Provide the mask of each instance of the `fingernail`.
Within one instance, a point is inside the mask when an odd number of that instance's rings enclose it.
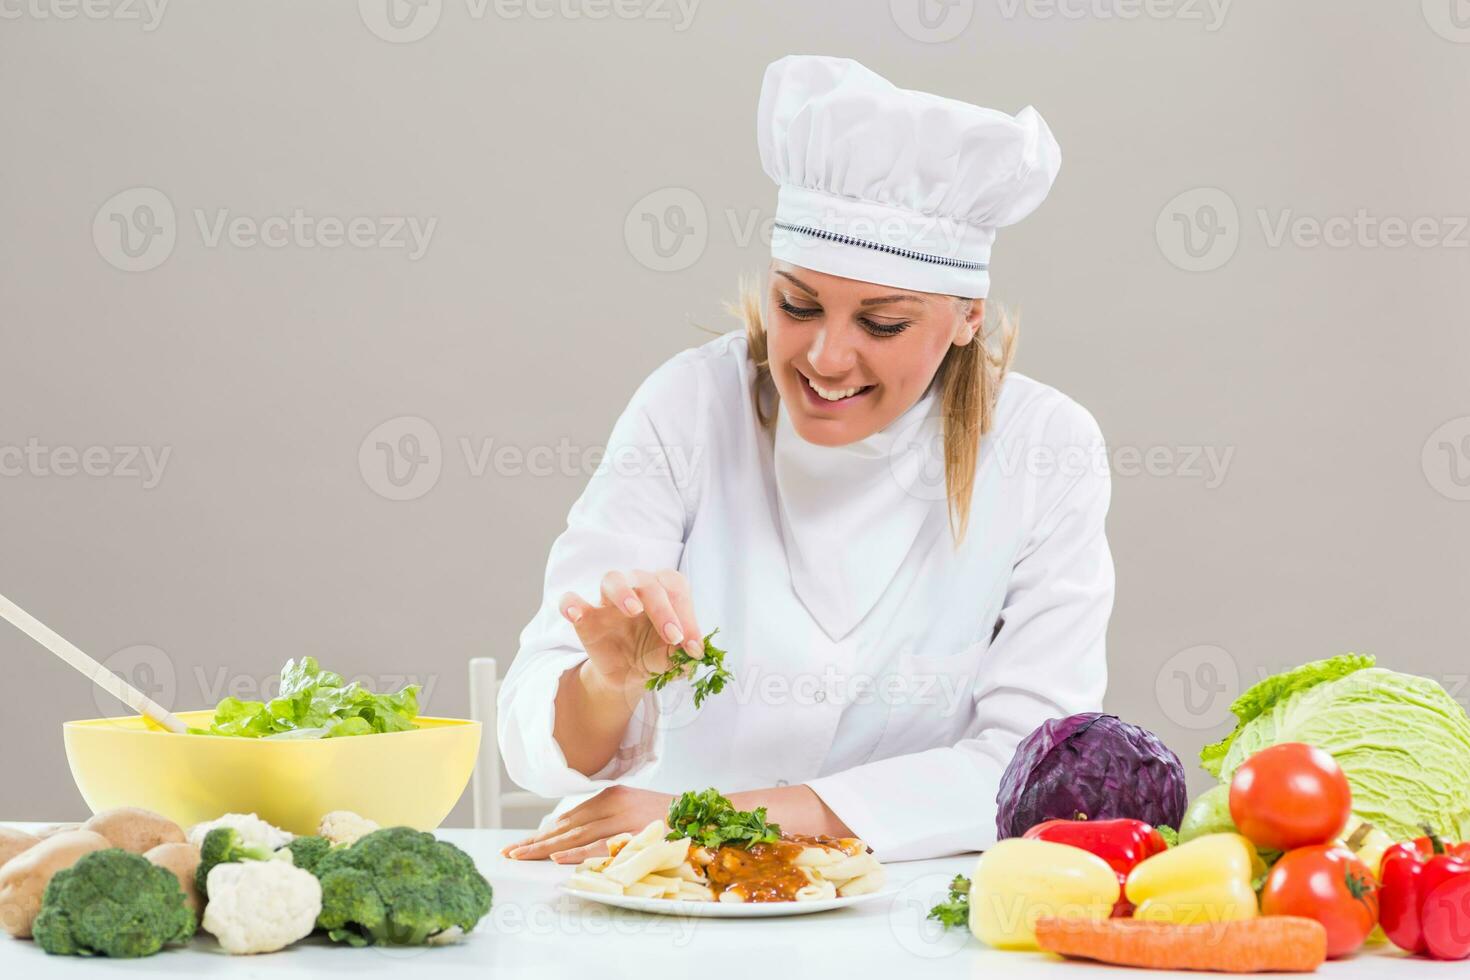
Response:
[[[573,607],[568,610],[567,615],[570,621],[575,624],[583,618],[583,613],[581,609],[577,607]]]
[[[679,644],[683,642],[684,636],[682,631],[676,623],[670,622],[664,628],[664,635],[671,644]]]
[[[694,640],[691,640],[685,644],[685,648],[689,655],[697,659],[701,658],[703,653],[702,644]]]
[[[628,613],[636,615],[642,611],[643,607],[639,600],[630,596],[624,600],[623,605]]]

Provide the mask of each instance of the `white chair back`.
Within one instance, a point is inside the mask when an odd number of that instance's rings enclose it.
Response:
[[[550,809],[553,802],[525,791],[502,792],[502,761],[498,746],[497,723],[498,669],[495,658],[472,658],[469,667],[471,717],[482,724],[481,746],[472,779],[473,815],[475,828],[500,828],[504,826],[504,814],[507,809]]]

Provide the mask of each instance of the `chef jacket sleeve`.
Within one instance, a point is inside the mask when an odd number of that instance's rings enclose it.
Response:
[[[607,572],[678,567],[700,479],[707,384],[700,383],[704,365],[687,351],[661,366],[640,386],[613,429],[603,459],[569,513],[566,528],[550,548],[540,609],[521,633],[519,651],[499,690],[497,734],[510,779],[538,795],[550,797],[594,792],[653,763],[661,745],[652,694],[638,704],[620,748],[607,767],[590,777],[570,767],[553,733],[556,695],[562,675],[587,659],[574,629],[559,613],[560,596],[571,590],[592,603],[600,602],[600,581]]]
[[[1037,518],[1014,564],[996,634],[982,658],[973,689],[974,716],[965,738],[956,744],[881,760],[810,781],[809,785],[838,816],[884,860],[921,859],[984,849],[996,841],[997,786],[1020,741],[1047,719],[1100,709],[1106,686],[1105,636],[1114,596],[1114,568],[1104,529],[1111,489],[1102,437],[1090,413],[1069,401],[1046,424],[1046,442],[1060,453],[1090,447],[1080,475],[1041,479],[1034,499]]]

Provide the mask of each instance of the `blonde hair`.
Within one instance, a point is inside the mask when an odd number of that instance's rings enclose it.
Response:
[[[1015,319],[998,304],[986,303],[985,324],[968,345],[950,347],[935,374],[939,386],[943,426],[944,457],[950,528],[956,544],[963,539],[967,530],[981,438],[992,429],[997,398],[1015,353],[1018,331]],[[770,376],[762,296],[757,280],[741,277],[738,302],[726,308],[744,323],[749,355],[756,367],[754,402],[760,425],[768,427],[774,420],[774,411],[768,411],[763,399],[767,388],[773,399],[777,397]]]

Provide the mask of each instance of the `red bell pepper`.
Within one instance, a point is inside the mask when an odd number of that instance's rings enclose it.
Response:
[[[1107,820],[1059,819],[1046,821],[1030,828],[1022,837],[1075,846],[1102,858],[1117,873],[1121,886],[1125,883],[1130,871],[1143,860],[1166,850],[1168,845],[1162,835],[1148,823],[1139,820],[1120,818]],[[1111,913],[1115,917],[1125,917],[1132,914],[1134,906],[1121,896]]]
[[[1382,859],[1380,875],[1381,880],[1380,923],[1389,939],[1404,950],[1440,960],[1459,960],[1470,956],[1470,843],[1446,845],[1430,831],[1428,836],[1397,844],[1386,851]]]

